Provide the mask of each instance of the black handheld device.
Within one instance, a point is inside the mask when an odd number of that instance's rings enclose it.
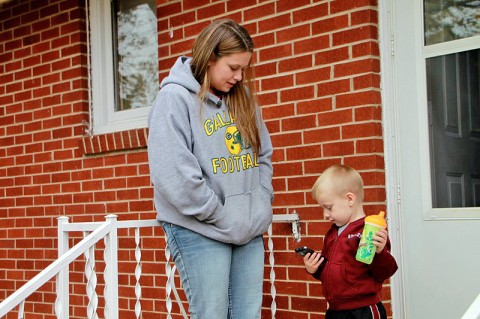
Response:
[[[311,254],[315,251],[311,249],[306,246],[302,246],[304,247],[297,247],[295,250],[295,252],[301,256],[304,256],[309,253]]]
[[[301,256],[304,256],[309,253],[311,254],[315,251],[306,246],[302,246],[295,249],[295,252]],[[327,260],[327,259],[324,255],[320,255],[320,259],[323,258],[323,262],[324,264]]]

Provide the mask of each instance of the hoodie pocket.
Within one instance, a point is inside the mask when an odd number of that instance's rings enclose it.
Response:
[[[347,267],[344,264],[332,262],[330,265],[330,269],[328,274],[325,274],[330,278],[324,278],[328,283],[328,289],[327,293],[329,298],[348,298],[356,296],[358,294],[358,290],[356,289],[355,284],[351,279],[348,273]]]
[[[258,187],[247,193],[232,195],[226,197],[222,213],[215,223],[218,228],[225,232],[229,232],[233,239],[252,237],[262,234],[266,231],[272,219],[272,208],[269,193],[262,187]]]

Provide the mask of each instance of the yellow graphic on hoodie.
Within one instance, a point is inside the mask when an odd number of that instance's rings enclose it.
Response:
[[[234,123],[234,119],[230,113],[231,112],[223,111],[223,114],[219,113],[217,113],[213,116],[212,117],[205,120],[204,125],[204,129],[207,136],[211,136],[220,129],[226,126],[232,125]]]
[[[247,153],[240,155],[231,155],[227,158],[223,157],[219,158],[213,158],[212,163],[213,173],[216,174],[220,172],[224,174],[236,172],[240,172],[241,170],[245,170],[254,168],[259,166],[258,160],[255,152],[252,156],[253,154]]]
[[[258,160],[256,152],[252,154],[248,152],[244,154],[241,154],[242,151],[251,147],[250,145],[245,145],[242,139],[241,134],[236,125],[234,125],[234,120],[230,113],[224,111],[223,114],[219,113],[204,121],[204,129],[207,136],[211,136],[215,133],[220,131],[221,128],[225,127],[224,141],[230,155],[226,157],[211,158],[213,174],[221,173],[226,174],[254,168],[259,166]]]
[[[246,147],[244,147],[241,135],[237,127],[235,126],[230,126],[226,128],[225,137],[225,143],[229,152],[234,155],[240,154],[240,152]]]

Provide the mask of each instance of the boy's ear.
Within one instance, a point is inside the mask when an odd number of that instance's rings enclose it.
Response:
[[[346,195],[346,197],[347,203],[349,207],[352,207],[356,199],[356,195],[354,193],[350,192],[349,191]]]

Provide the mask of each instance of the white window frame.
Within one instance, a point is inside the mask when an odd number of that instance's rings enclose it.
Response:
[[[426,163],[426,169],[420,171],[422,175],[420,179],[424,190],[422,198],[423,207],[425,207],[424,214],[424,220],[458,220],[473,219],[478,220],[480,217],[480,207],[432,208],[432,201],[431,169],[430,156],[430,148],[428,126],[428,109],[426,106],[428,102],[427,94],[426,71],[426,59],[439,56],[467,51],[475,49],[480,49],[480,35],[461,39],[453,40],[437,44],[425,45],[424,38],[424,31],[423,14],[424,10],[423,5],[423,1],[418,1],[417,5],[418,11],[417,28],[417,39],[422,39],[422,56],[419,65],[421,65],[419,72],[423,81],[419,81],[420,85],[418,95],[419,100],[418,105],[425,106],[418,108],[419,122],[419,140],[420,150],[426,150],[420,153],[420,158],[421,162]]]
[[[151,106],[115,112],[115,88],[114,84],[115,78],[114,73],[112,29],[111,6],[111,0],[90,0],[88,5],[89,7],[90,31],[91,95],[90,119],[91,133],[97,135],[147,127],[147,119]]]

